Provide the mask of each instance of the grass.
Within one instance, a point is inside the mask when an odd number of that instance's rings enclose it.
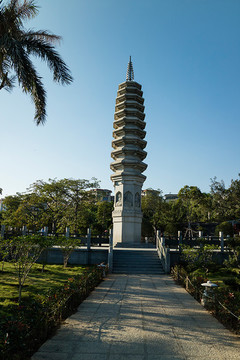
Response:
[[[62,285],[70,278],[80,274],[84,271],[85,267],[83,266],[69,266],[65,268],[61,265],[45,265],[44,272],[42,272],[42,264],[34,264],[27,278],[23,287],[22,298],[24,300],[30,297],[34,297],[38,295],[43,295],[48,290]],[[16,303],[16,301],[18,298],[18,280],[17,276],[16,271],[13,264],[9,263],[4,263],[4,272],[0,271],[0,306],[7,305],[12,302]]]
[[[239,279],[238,281],[240,284],[240,269],[236,268],[228,269],[225,267],[220,267],[222,268],[218,268],[214,271],[209,271],[206,276],[206,274],[204,270],[202,269],[198,269],[192,272],[191,275],[196,276],[201,276],[209,278],[207,279],[209,280],[216,283],[217,282],[220,287],[223,286],[224,286],[224,281],[228,280],[232,280],[234,278]]]
[[[83,266],[70,266],[65,268],[61,265],[46,265],[43,273],[41,264],[34,264],[23,288],[22,301],[20,305],[18,303],[18,281],[14,264],[6,263],[4,267],[4,271],[0,271],[0,358],[8,360],[17,359],[22,360],[28,359],[47,338],[52,335],[58,325],[67,317],[74,313],[79,305],[102,280],[102,270],[94,266],[87,267]]]

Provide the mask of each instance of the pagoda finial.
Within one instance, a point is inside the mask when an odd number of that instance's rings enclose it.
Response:
[[[126,78],[126,81],[133,81],[134,79],[134,74],[133,65],[131,59],[131,55],[128,63]]]

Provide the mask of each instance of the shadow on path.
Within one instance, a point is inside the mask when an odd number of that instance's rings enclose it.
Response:
[[[53,338],[45,342],[33,356],[31,360],[120,360],[124,359],[135,360],[187,360],[191,359],[220,360],[240,360],[240,341],[238,337],[228,331],[214,318],[181,287],[175,284],[171,277],[166,275],[109,275],[79,307],[77,312],[66,320]]]

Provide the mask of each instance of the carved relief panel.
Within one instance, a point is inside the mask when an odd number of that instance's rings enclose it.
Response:
[[[137,192],[135,195],[135,207],[140,207],[140,205],[141,201],[139,200],[141,200],[140,197],[139,193]]]
[[[116,197],[116,201],[115,199],[116,203],[116,206],[122,206],[122,196],[121,192],[117,192]]]
[[[133,196],[131,192],[129,191],[127,191],[124,195],[124,206],[128,207],[132,207],[133,205]]]

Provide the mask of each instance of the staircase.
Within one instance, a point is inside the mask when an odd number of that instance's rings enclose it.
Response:
[[[126,274],[154,274],[159,275],[164,274],[164,269],[163,271],[162,265],[157,253],[156,248],[125,248],[117,248],[115,247],[113,251],[113,273]]]

